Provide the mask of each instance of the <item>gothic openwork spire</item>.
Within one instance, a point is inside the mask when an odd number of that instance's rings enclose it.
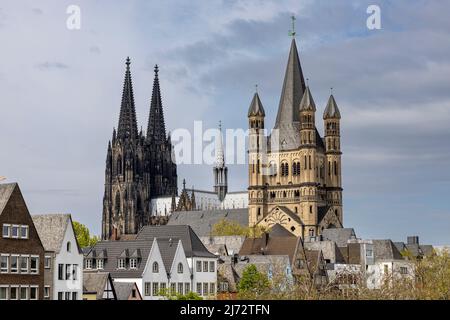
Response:
[[[147,133],[147,137],[152,139],[155,141],[164,142],[166,138],[166,134],[164,118],[160,87],[158,73],[159,73],[159,69],[158,65],[155,65],[154,72],[155,73],[153,87],[149,118],[148,125]]]
[[[225,164],[224,154],[222,138],[222,128],[220,120],[219,123],[219,137],[216,143],[216,167],[219,168],[223,168]]]
[[[127,57],[126,62],[126,69],[122,97],[118,128],[117,137],[120,139],[127,137],[133,139],[137,138],[138,134],[136,115],[132,82],[130,67],[131,62],[129,57]]]

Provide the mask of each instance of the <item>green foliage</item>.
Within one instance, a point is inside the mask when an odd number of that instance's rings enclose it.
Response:
[[[264,230],[260,227],[251,228],[246,226],[243,226],[238,223],[234,221],[230,221],[225,219],[221,219],[220,221],[213,225],[211,235],[214,236],[235,236],[233,235],[241,236],[258,237],[262,234]]]
[[[73,225],[75,233],[78,243],[81,248],[94,246],[99,240],[100,239],[96,236],[90,236],[90,232],[88,228],[84,225],[78,222],[74,221],[73,220]]]
[[[170,290],[166,289],[163,289],[159,290],[158,295],[165,298],[169,300],[204,300],[201,296],[196,293],[192,292],[188,292],[187,294],[183,295],[179,294],[175,292],[170,292]]]
[[[240,297],[251,298],[257,298],[262,296],[267,293],[268,290],[270,290],[270,283],[267,277],[264,273],[259,272],[254,264],[250,264],[250,265],[246,267],[239,282],[238,287],[238,293]]]

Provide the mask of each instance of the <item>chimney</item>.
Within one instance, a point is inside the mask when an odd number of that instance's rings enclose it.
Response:
[[[408,236],[407,239],[407,244],[410,245],[419,244],[419,236]]]

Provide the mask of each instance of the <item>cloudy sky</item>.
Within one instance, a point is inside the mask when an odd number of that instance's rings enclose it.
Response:
[[[202,120],[205,128],[215,127],[221,119],[225,128],[247,128],[246,114],[256,83],[267,114],[266,126],[272,128],[275,119],[289,47],[290,15],[297,16],[297,39],[302,66],[321,114],[332,86],[342,115],[344,210],[344,225],[354,227],[359,237],[404,240],[407,235],[418,234],[424,243],[450,244],[450,169],[450,21],[448,17],[450,2],[443,0],[389,0],[328,1],[324,0],[268,1],[225,0],[221,1],[128,1],[2,0],[0,7],[0,174],[19,183],[32,213],[69,212],[96,233],[100,232],[105,160],[107,143],[118,120],[125,58],[130,55],[139,125],[146,129],[155,62],[160,65],[160,74],[167,129],[185,128],[192,130],[194,120]],[[179,180],[185,178],[197,188],[212,189],[212,167],[204,165],[179,166]],[[247,186],[246,167],[230,166],[231,190],[244,190]],[[382,30],[367,30],[367,7],[372,4],[380,5]],[[66,8],[74,4],[81,8],[81,30],[68,30]]]

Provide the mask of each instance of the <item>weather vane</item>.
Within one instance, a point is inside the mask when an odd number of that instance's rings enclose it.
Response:
[[[292,24],[292,30],[289,31],[289,36],[293,37],[294,38],[296,34],[295,29],[295,21],[296,19],[294,15],[291,16]]]

